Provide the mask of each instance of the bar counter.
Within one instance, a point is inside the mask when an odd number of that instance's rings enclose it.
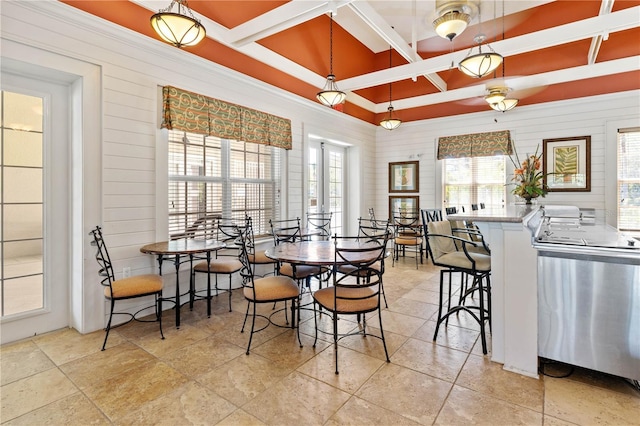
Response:
[[[503,369],[538,379],[538,357],[537,336],[538,330],[537,307],[537,252],[532,246],[532,233],[527,227],[527,222],[538,209],[539,205],[509,205],[501,209],[484,209],[452,215],[448,215],[448,219],[471,221],[477,224],[491,250],[491,299],[492,305],[491,360],[503,364]]]

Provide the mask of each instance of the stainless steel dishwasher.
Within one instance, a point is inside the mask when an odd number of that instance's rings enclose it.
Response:
[[[597,220],[595,211],[547,206],[539,210],[540,217],[533,245],[538,251],[538,352],[539,356],[627,378],[636,381],[640,380],[640,241],[625,235]]]

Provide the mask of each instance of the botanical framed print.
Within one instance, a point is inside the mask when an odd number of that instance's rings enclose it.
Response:
[[[543,174],[545,177],[545,183],[549,192],[590,192],[591,188],[591,136],[574,137],[549,139],[543,139]]]
[[[393,162],[389,163],[389,193],[414,192],[419,192],[419,161],[410,161],[408,162]]]
[[[389,220],[393,219],[394,212],[404,211],[413,212],[418,212],[419,208],[419,196],[389,196]]]

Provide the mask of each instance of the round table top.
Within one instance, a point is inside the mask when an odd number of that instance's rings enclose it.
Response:
[[[139,249],[143,253],[159,255],[192,254],[218,250],[226,247],[225,243],[217,240],[209,239],[179,239],[175,240],[147,244]]]
[[[335,256],[335,241],[301,241],[293,243],[282,243],[277,246],[271,247],[265,251],[265,255],[270,258],[279,261],[298,264],[317,265],[327,265],[332,264],[336,261]],[[371,248],[374,243],[368,242],[350,240],[338,241],[339,247],[352,249],[365,248]],[[370,252],[359,253],[361,258],[349,256],[350,260],[356,262],[365,262],[371,260],[371,255],[377,255],[375,250]]]

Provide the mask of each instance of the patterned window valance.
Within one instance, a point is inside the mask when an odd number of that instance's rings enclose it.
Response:
[[[163,86],[163,118],[162,127],[172,130],[179,130],[223,138],[274,146],[290,150],[292,146],[291,124],[290,120],[245,107],[170,86]]]
[[[509,130],[502,131],[481,133],[453,136],[443,137],[439,138],[437,159],[454,158],[475,157],[501,155],[511,155],[513,151]]]

